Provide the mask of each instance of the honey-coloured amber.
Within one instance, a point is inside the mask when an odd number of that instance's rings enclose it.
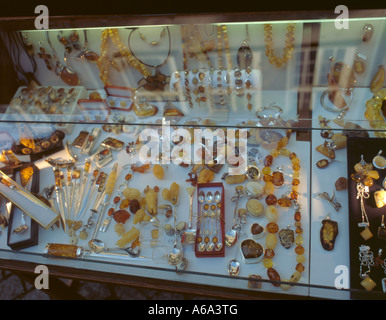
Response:
[[[301,219],[301,213],[298,211],[296,211],[294,215],[294,220],[296,221],[300,221]]]
[[[298,179],[293,179],[291,184],[294,186],[298,186],[300,184],[300,180]]]
[[[272,179],[274,178],[270,175],[266,174],[263,176],[263,181],[265,182],[274,180]]]
[[[271,155],[267,155],[264,159],[264,166],[266,167],[270,167],[272,165],[273,161],[273,156]]]
[[[273,261],[271,259],[267,258],[266,258],[263,260],[263,264],[265,268],[269,268],[273,267]]]
[[[300,169],[300,165],[298,164],[294,164],[292,168],[293,168],[294,171],[299,171]]]
[[[267,270],[267,274],[268,278],[272,281],[280,281],[281,279],[279,273],[273,268],[268,268]],[[272,283],[273,286],[278,287],[281,285],[278,283]]]
[[[299,263],[304,263],[306,260],[304,255],[297,255],[296,257],[296,261]]]
[[[297,235],[295,238],[295,244],[300,245],[304,244],[303,243],[303,237],[301,235]]]
[[[295,230],[295,233],[298,234],[303,234],[303,229],[301,227],[297,227]]]
[[[271,172],[271,168],[269,167],[265,167],[262,169],[262,173],[265,175],[269,175]]]
[[[277,199],[275,195],[274,194],[270,194],[265,198],[265,203],[266,201],[267,205],[276,205],[277,203]]]
[[[292,203],[290,199],[286,198],[280,198],[279,200],[278,198],[278,203],[281,207],[285,207],[286,208],[291,207]]]
[[[304,247],[300,245],[297,245],[295,248],[295,253],[299,255],[304,254]]]
[[[274,173],[273,171],[272,178],[272,183],[276,186],[282,186],[284,182],[284,177],[283,173],[279,171],[275,171]]]
[[[266,248],[264,257],[271,259],[275,256],[275,253],[273,249],[267,249]]]
[[[271,181],[267,181],[265,184],[264,189],[265,194],[273,194],[274,192],[274,186],[272,182]]]
[[[289,159],[292,160],[292,159],[297,157],[296,153],[292,152],[289,154]]]
[[[279,228],[279,227],[275,222],[271,222],[267,224],[266,227],[267,232],[272,233],[274,234],[278,232]]]

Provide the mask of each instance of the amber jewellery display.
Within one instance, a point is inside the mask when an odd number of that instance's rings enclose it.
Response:
[[[306,34],[316,32],[309,20],[277,21],[255,19],[252,13],[248,20],[212,20],[199,24],[163,17],[165,23],[153,24],[129,19],[124,23],[105,23],[93,28],[72,26],[41,31],[20,28],[21,42],[10,36],[3,39],[16,70],[24,65],[18,62],[28,55],[36,61],[35,81],[27,81],[12,93],[1,121],[3,143],[1,161],[4,165],[1,194],[18,208],[2,214],[7,235],[0,236],[2,257],[35,255],[43,263],[59,266],[66,262],[75,268],[85,268],[91,272],[106,271],[140,279],[171,280],[183,283],[186,288],[210,286],[221,292],[236,290],[247,296],[256,297],[267,294],[345,299],[355,298],[357,293],[383,297],[382,263],[372,263],[371,253],[380,252],[382,237],[382,206],[377,207],[378,215],[371,212],[371,199],[381,204],[382,190],[378,186],[384,179],[380,150],[386,147],[372,137],[383,136],[384,74],[384,58],[374,53],[384,50],[382,17],[354,19],[348,32],[334,30],[334,20],[313,21],[320,26],[316,59],[311,72],[313,82],[300,70],[306,70]],[[27,185],[32,176],[38,185],[39,200],[34,204],[54,216],[47,229],[39,225],[38,234],[32,232],[32,221],[41,220],[28,210],[29,192],[17,192],[13,186]],[[362,152],[365,160],[375,162],[377,171],[355,165],[361,158],[350,154],[356,146],[353,139],[359,136],[379,144],[370,154]],[[343,292],[336,288],[334,269],[344,264],[355,281]],[[362,231],[348,229],[354,220],[370,228],[361,237],[368,247],[350,241]],[[360,182],[373,188],[369,192],[353,188]],[[339,39],[351,35],[355,50]],[[306,103],[305,87],[312,98]],[[27,163],[36,167],[16,169]],[[338,96],[350,98],[343,104]]]

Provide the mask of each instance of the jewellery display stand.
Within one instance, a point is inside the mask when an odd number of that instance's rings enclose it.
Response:
[[[369,251],[373,252],[373,263],[374,263],[380,249],[384,250],[385,244],[385,239],[378,238],[378,229],[381,225],[382,215],[384,212],[384,208],[377,208],[374,198],[374,192],[383,189],[382,183],[385,178],[384,170],[380,170],[374,167],[372,168],[379,173],[379,179],[374,179],[374,184],[369,187],[368,198],[364,200],[364,206],[367,214],[369,225],[369,230],[373,235],[370,239],[364,240],[359,233],[365,229],[357,225],[362,222],[362,216],[360,204],[360,199],[357,199],[357,182],[350,178],[349,181],[349,202],[350,260],[350,271],[351,287],[364,290],[360,283],[364,278],[359,275],[369,271],[368,276],[374,281],[376,285],[368,295],[358,292],[353,292],[352,296],[357,299],[371,297],[371,292],[383,292],[382,279],[386,277],[385,270],[382,266],[384,255],[381,255],[382,262],[378,265],[360,267],[361,263],[359,257],[360,246],[364,245],[369,247]],[[372,164],[372,160],[379,150],[386,147],[384,139],[380,138],[349,138],[347,147],[348,163],[348,176],[354,173],[354,165],[360,162],[362,154],[364,160]]]
[[[37,65],[35,75],[43,88],[69,88],[64,81],[79,78],[79,91],[74,108],[42,115],[35,113],[40,102],[27,96],[35,109],[23,110],[24,114],[10,113],[12,105],[0,118],[0,132],[9,132],[16,146],[23,147],[44,142],[18,130],[26,123],[31,124],[34,133],[64,129],[56,150],[41,156],[31,154],[15,155],[25,162],[31,162],[40,170],[39,193],[46,196],[54,206],[56,223],[47,228],[39,227],[39,240],[33,245],[16,250],[0,235],[0,259],[46,265],[50,268],[68,268],[76,274],[86,271],[93,274],[105,273],[118,278],[129,277],[138,281],[163,282],[166,287],[175,284],[187,291],[191,288],[209,287],[232,296],[235,290],[246,297],[277,297],[351,299],[374,296],[383,298],[380,279],[383,267],[371,268],[370,277],[378,284],[372,293],[359,285],[359,250],[353,223],[360,213],[360,201],[355,199],[350,173],[360,158],[357,142],[350,137],[342,148],[333,147],[329,131],[347,136],[350,132],[364,132],[370,137],[364,151],[374,156],[383,148],[365,117],[366,103],[373,95],[368,86],[379,64],[385,64],[384,17],[350,20],[350,29],[337,31],[332,20],[276,20],[252,15],[248,17],[231,15],[206,17],[202,24],[190,25],[187,17],[160,17],[156,25],[146,25],[146,20],[110,18],[96,27],[53,29],[41,31],[20,29],[25,41],[35,45],[42,55],[34,54]],[[193,129],[224,130],[231,145],[231,129],[236,129],[236,154],[247,148],[247,164],[258,168],[260,177],[255,180],[246,174],[230,175],[231,166],[207,163],[201,168],[194,163],[173,163],[181,155],[180,140],[169,140],[168,131],[192,135]],[[343,113],[329,101],[327,78],[334,64],[356,70],[351,97]],[[196,238],[212,236],[215,220],[221,230],[222,247],[218,254],[198,252],[199,243],[184,241],[183,230],[191,222],[188,232]],[[201,211],[199,191],[221,190],[220,215]],[[46,244],[64,245],[83,254],[76,257],[58,257],[45,253]],[[322,243],[322,221],[328,220],[337,224],[333,245]],[[158,142],[154,163],[144,163],[142,157],[150,157],[147,142]],[[69,73],[73,69],[77,74],[55,74],[48,64],[55,62],[54,53],[62,69]],[[258,224],[264,230],[262,238],[252,234],[250,226]],[[237,231],[236,243],[230,243],[227,232],[233,226]],[[348,188],[338,188],[336,182],[339,177],[348,179]],[[85,151],[82,134],[93,142],[93,146]],[[261,205],[255,214],[248,205],[256,201]],[[202,141],[193,141],[192,148],[199,142],[198,157],[203,154]],[[28,61],[28,52],[22,52],[18,60]],[[374,29],[363,30],[363,24],[372,22]],[[8,233],[16,228],[18,217],[8,228]],[[377,256],[379,248],[370,243],[371,251]],[[247,129],[246,145],[240,129]],[[382,221],[371,222],[371,228],[377,228]],[[22,94],[24,85],[16,91],[15,98]],[[326,159],[333,152],[336,157]],[[208,227],[202,236],[202,227]],[[75,40],[68,44],[71,35]]]

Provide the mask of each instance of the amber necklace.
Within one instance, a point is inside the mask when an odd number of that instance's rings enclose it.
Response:
[[[102,31],[101,53],[99,58],[96,63],[100,71],[100,78],[105,85],[111,85],[111,82],[109,78],[109,71],[110,61],[108,55],[109,39],[111,39],[112,43],[116,46],[119,52],[120,56],[126,60],[128,64],[132,66],[146,78],[152,75],[147,69],[145,65],[139,61],[132,55],[130,51],[121,41],[119,36],[118,29],[114,28],[109,28]]]
[[[139,87],[144,87],[147,91],[163,90],[167,82],[168,77],[159,71],[160,68],[165,65],[167,61],[170,56],[171,50],[171,39],[170,32],[167,26],[166,29],[168,36],[168,51],[165,59],[160,64],[156,65],[151,65],[138,58],[138,56],[134,53],[131,45],[131,41],[133,33],[139,29],[133,29],[129,35],[128,40],[128,46],[131,54],[134,58],[138,60],[138,62],[148,67],[155,69],[155,74],[152,76],[145,77],[138,82]],[[141,33],[139,33],[141,38],[142,39]],[[157,45],[160,43],[158,41]],[[149,44],[152,45],[154,44]]]
[[[277,57],[274,53],[274,46],[272,30],[272,24],[265,24],[264,27],[265,53],[268,59],[270,64],[274,64],[278,68],[283,66],[285,64],[291,59],[293,55],[295,38],[294,34],[295,26],[293,23],[288,23],[285,44],[283,51],[283,57]]]
[[[263,262],[264,267],[267,268],[267,274],[273,285],[277,287],[280,286],[285,290],[290,289],[289,285],[277,283],[278,282],[288,280],[281,280],[279,273],[273,267],[274,264],[272,259],[275,255],[274,249],[277,243],[277,234],[281,242],[286,249],[290,248],[294,241],[296,245],[295,249],[297,265],[294,272],[288,281],[294,283],[299,281],[302,273],[305,269],[303,264],[305,261],[303,242],[300,206],[298,202],[300,178],[300,160],[295,153],[291,152],[285,148],[289,141],[290,133],[279,140],[277,147],[270,152],[264,159],[264,166],[263,170],[265,185],[264,190],[267,195],[266,202],[268,206],[266,210],[266,216],[269,221],[266,227],[268,233],[266,239],[266,247]],[[280,155],[288,156],[291,161],[293,172],[291,187],[291,191],[288,197],[283,197],[278,200],[274,194],[274,186],[280,186],[285,182],[281,171],[276,171],[271,174],[271,167],[275,158]],[[294,203],[295,212],[294,217],[296,238],[292,232],[289,228],[280,230],[277,224],[278,216],[275,205],[277,204],[282,207],[290,207]]]

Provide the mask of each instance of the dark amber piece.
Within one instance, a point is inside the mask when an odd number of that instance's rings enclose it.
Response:
[[[265,252],[265,257],[269,259],[272,259],[275,255],[275,253],[273,249],[266,249]]]
[[[269,194],[265,199],[266,204],[269,205],[276,205],[277,201],[277,199],[275,195],[273,194]]]
[[[282,186],[284,182],[284,177],[283,173],[279,171],[275,171],[274,173],[273,171],[272,178],[273,178],[272,181],[275,186]]]
[[[305,268],[303,264],[299,263],[297,264],[295,269],[299,272],[303,272]]]
[[[335,221],[329,219],[326,219],[322,220],[322,226],[320,232],[320,239],[322,247],[327,251],[332,251],[334,248],[336,238],[339,232],[338,223]]]
[[[298,186],[300,184],[300,180],[298,179],[293,179],[292,182],[293,187],[294,186]]]
[[[119,223],[125,223],[130,216],[130,213],[128,211],[124,210],[119,210],[115,212],[113,217],[116,222]]]
[[[267,271],[268,278],[272,281],[279,281],[281,280],[279,273],[273,268],[268,268]],[[279,287],[280,285],[280,283],[275,283],[273,282],[272,285],[276,287]]]
[[[373,185],[373,179],[370,177],[366,177],[365,179],[364,177],[363,183],[364,185],[369,187]]]
[[[121,199],[119,196],[115,196],[113,200],[114,205],[115,204],[118,203]]]
[[[270,167],[272,165],[273,161],[273,156],[271,155],[267,155],[264,160],[264,166],[266,167]]]
[[[295,253],[299,255],[303,254],[304,252],[305,251],[303,246],[299,245],[295,248]]]
[[[110,208],[108,211],[108,215],[111,216],[114,214],[115,210],[114,208]]]
[[[278,204],[282,207],[291,207],[292,203],[290,199],[286,198],[281,198],[278,200]]]
[[[296,211],[294,215],[294,220],[296,221],[300,221],[301,219],[301,213],[298,211]]]
[[[272,233],[274,234],[278,232],[279,228],[279,227],[275,222],[271,222],[267,224],[266,228],[267,232]]]

